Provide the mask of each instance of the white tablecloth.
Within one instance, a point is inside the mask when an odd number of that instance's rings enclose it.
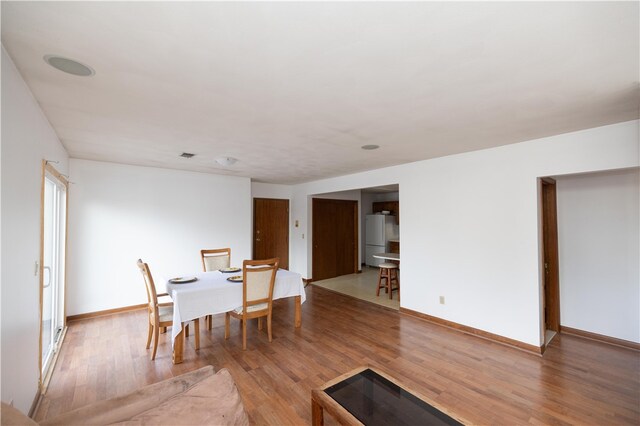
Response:
[[[167,293],[171,296],[174,306],[172,333],[172,343],[182,329],[182,323],[211,314],[217,314],[230,311],[242,305],[242,282],[229,282],[227,278],[237,275],[242,275],[242,272],[224,274],[218,271],[213,271],[184,275],[189,277],[194,276],[198,278],[196,282],[181,284],[166,283]],[[274,300],[288,297],[301,296],[301,303],[305,303],[306,297],[301,275],[287,270],[279,269],[276,275],[273,298]]]

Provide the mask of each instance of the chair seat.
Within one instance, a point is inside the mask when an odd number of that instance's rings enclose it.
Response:
[[[384,262],[386,263],[382,263],[378,266],[381,268],[394,269],[398,268],[398,265],[393,263],[388,263]]]
[[[247,308],[247,312],[253,312],[263,310],[268,308],[268,303],[260,303],[262,304],[252,305]],[[234,308],[234,312],[240,316],[243,312],[243,307],[241,306],[235,309]]]
[[[173,320],[173,307],[171,306],[161,306],[158,308],[159,318],[159,322],[172,322]]]

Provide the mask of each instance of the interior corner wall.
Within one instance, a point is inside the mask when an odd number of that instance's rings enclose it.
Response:
[[[489,149],[444,157],[297,185],[294,189],[293,217],[307,217],[309,208],[307,200],[310,194],[350,190],[399,183],[402,284],[401,307],[478,329],[538,347],[542,344],[541,337],[538,205],[538,177],[637,167],[639,162],[638,120],[626,122]],[[297,255],[291,262],[292,270],[310,275],[311,260],[309,243],[302,238],[311,225],[307,222],[292,235],[292,248]],[[439,304],[439,296],[445,296],[445,304]]]
[[[35,271],[40,255],[42,160],[56,161],[55,168],[62,173],[67,174],[68,156],[28,87],[3,47],[1,54],[1,122],[1,163],[1,243],[3,248],[1,256],[1,399],[6,402],[13,400],[14,406],[24,413],[28,412],[38,391],[39,367],[39,277]]]
[[[640,253],[639,249],[640,233],[640,170],[636,169],[556,177],[557,195],[559,265],[560,275],[560,319],[563,326],[640,343]]]
[[[243,178],[156,168],[125,165],[76,159],[70,159],[70,177],[74,184],[70,189],[69,208],[69,249],[67,299],[67,315],[73,315],[101,311],[146,303],[147,299],[141,275],[136,265],[139,258],[148,263],[157,286],[161,289],[166,279],[202,270],[200,250],[206,248],[232,247],[232,262],[236,263],[251,257],[251,184],[249,178]]]
[[[360,225],[361,223],[360,232],[360,236],[359,243],[361,248],[360,251],[361,254],[360,259],[360,265],[366,263],[366,216],[373,213],[373,202],[376,201],[376,194],[361,191]]]

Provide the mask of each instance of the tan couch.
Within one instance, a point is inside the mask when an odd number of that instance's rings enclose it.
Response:
[[[91,404],[39,423],[41,426],[50,425],[203,425],[248,425],[249,421],[233,379],[227,369],[222,369],[215,374],[211,365],[189,373],[147,386],[127,395]],[[1,425],[39,425],[31,419],[9,405],[2,403]]]

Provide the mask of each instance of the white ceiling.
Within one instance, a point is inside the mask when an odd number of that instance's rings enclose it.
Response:
[[[639,118],[639,2],[593,2],[401,3],[365,2],[249,3],[165,2],[2,2],[2,41],[72,158],[79,158],[245,176],[267,183],[297,183],[505,144]],[[44,54],[61,54],[89,65],[97,71],[94,77],[74,77],[52,68],[43,61]],[[240,161],[227,169],[214,163],[214,157],[234,156]],[[378,151],[363,151],[363,144],[380,144]],[[178,157],[184,151],[198,153],[192,160]]]

